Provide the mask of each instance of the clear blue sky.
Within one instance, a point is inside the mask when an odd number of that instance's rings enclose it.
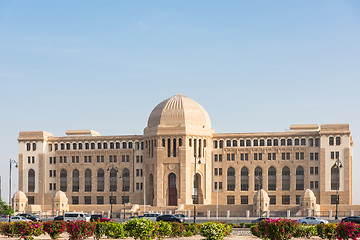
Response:
[[[11,1],[1,0],[0,5],[0,99],[1,119],[0,158],[4,166],[0,171],[2,179],[2,197],[8,200],[8,166],[10,157],[17,159],[18,148],[17,139],[19,130],[45,130],[62,137],[67,129],[95,129],[104,135],[127,134],[141,134],[151,111],[159,102],[173,95],[181,93],[199,102],[209,113],[215,132],[244,132],[283,131],[292,124],[323,123],[350,123],[354,144],[354,202],[360,205],[360,168],[359,157],[360,115],[359,111],[360,27],[360,1],[313,1],[163,1]]]

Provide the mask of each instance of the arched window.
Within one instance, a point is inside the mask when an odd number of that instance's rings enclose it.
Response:
[[[214,146],[214,148],[218,148],[218,141],[216,139],[214,142],[213,140]],[[190,146],[191,148],[191,143]]]
[[[127,142],[123,142],[122,145],[123,145],[123,149],[127,149]]]
[[[32,144],[28,143],[26,145],[26,150],[29,151],[31,150],[31,145]]]
[[[103,144],[103,149],[107,149],[108,148],[108,144],[109,143],[105,142]]]
[[[254,186],[255,191],[258,190],[260,190],[262,187],[262,169],[260,167],[256,167],[254,171],[255,175],[254,173],[254,182],[255,188]]]
[[[177,143],[175,142],[177,142],[175,138],[173,140],[173,157],[176,157],[176,149]]]
[[[245,146],[245,141],[244,140],[240,140],[240,146]]]
[[[260,139],[260,146],[265,146],[265,140],[264,139]]]
[[[95,143],[93,141],[91,144],[91,149],[95,149]]]
[[[273,146],[278,146],[278,139],[274,139],[273,142]]]
[[[66,150],[70,150],[71,148],[71,147],[70,143],[66,143]]]
[[[60,190],[64,192],[68,191],[67,190],[67,171],[64,169],[63,168],[60,172]]]
[[[85,149],[89,149],[89,143],[86,142],[85,145]]]
[[[297,137],[294,141],[294,145],[296,146],[300,145],[300,141]]]
[[[79,192],[79,171],[76,169],[74,169],[72,173],[72,191],[75,192]]]
[[[336,145],[341,145],[341,137],[336,137]]]
[[[104,192],[104,171],[103,169],[99,169],[97,172],[97,191],[100,192]]]
[[[276,191],[276,169],[274,167],[270,167],[268,170],[268,190],[271,191]]]
[[[223,148],[223,140],[220,140],[219,143],[219,148]]]
[[[334,145],[334,137],[329,137],[329,145]]]
[[[127,191],[126,192],[130,191],[130,173],[128,169],[126,168],[125,168],[122,173],[122,179],[123,183],[122,181],[123,185],[122,185],[123,187],[123,191]]]
[[[226,140],[226,147],[231,147],[231,140]]]
[[[34,145],[32,147],[34,148],[31,150],[36,151],[36,143],[31,144]]]
[[[167,156],[170,157],[171,157],[171,141],[170,137],[167,141]]]
[[[35,171],[32,169],[31,168],[28,172],[28,192],[34,192],[35,190]]]
[[[272,139],[267,139],[267,146],[272,146]]]
[[[237,147],[238,143],[238,141],[237,140],[233,140],[232,143],[233,147]]]
[[[83,149],[83,145],[84,144],[80,143],[79,142],[78,149],[82,150]]]
[[[282,139],[280,140],[281,146],[285,146],[286,144],[286,140],[284,139]]]
[[[304,138],[301,139],[301,144],[302,146],[306,146],[306,139]]]
[[[298,168],[297,166],[296,173],[296,190],[304,190],[304,170],[300,165]]]
[[[292,139],[287,139],[287,146],[292,146]]]
[[[230,167],[229,169],[228,167],[227,174],[227,191],[235,191],[235,172],[234,168]]]
[[[97,149],[102,149],[102,143],[100,142],[98,142],[97,145],[98,146]]]
[[[331,190],[337,190],[339,185],[339,168],[336,166],[332,166],[331,171]]]
[[[249,173],[248,168],[244,167],[241,170],[241,191],[248,191],[249,187]]]
[[[162,147],[165,147],[165,139],[162,139]]]
[[[253,146],[258,146],[258,141],[259,140],[255,139],[253,141]]]
[[[284,167],[282,170],[282,190],[290,190],[290,169],[288,167]]]
[[[76,150],[77,148],[77,144],[75,143],[73,143],[73,150]]]
[[[251,140],[246,140],[246,146],[251,146]]]
[[[92,188],[92,173],[90,169],[86,169],[85,172],[85,192],[91,192]]]
[[[117,172],[113,167],[110,171],[110,191],[117,191]]]

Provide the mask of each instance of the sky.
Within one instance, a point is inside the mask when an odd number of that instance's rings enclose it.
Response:
[[[241,1],[236,0],[220,1],[205,0],[193,1],[119,1],[115,0],[99,1],[33,1],[0,0],[0,162],[5,165],[0,169],[2,198],[8,201],[9,158],[18,159],[18,146],[17,139],[19,131],[42,130],[50,132],[57,136],[64,136],[67,129],[93,129],[104,135],[142,134],[152,109],[163,100],[177,94],[182,94],[200,103],[209,113],[215,132],[280,132],[288,129],[291,124],[312,124],[349,123],[354,143],[353,169],[354,185],[354,203],[360,204],[360,159],[359,71],[360,67],[360,2],[347,0]],[[13,189],[17,189],[17,173],[15,169],[12,175],[15,179]]]

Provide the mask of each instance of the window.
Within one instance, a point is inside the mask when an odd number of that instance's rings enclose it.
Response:
[[[286,153],[286,160],[290,160],[290,153]]]
[[[248,191],[249,185],[249,173],[248,168],[244,167],[241,170],[241,191]]]
[[[336,137],[336,145],[341,145],[341,137]]]
[[[286,144],[286,140],[285,139],[281,139],[281,146],[285,146]]]
[[[103,144],[103,149],[108,149],[108,144],[109,143],[105,142]]]
[[[295,155],[296,157],[295,156],[296,160],[299,160],[300,158],[300,153],[298,152],[297,151]]]
[[[268,160],[271,160],[272,158],[272,154],[270,153],[268,153]]]
[[[315,140],[315,146],[318,147],[320,146],[320,140],[321,139],[317,138]]]
[[[254,153],[254,160],[258,160],[258,153]]]
[[[231,161],[235,161],[235,154],[231,154]]]
[[[310,181],[310,188],[313,189],[314,187],[314,181]]]
[[[122,183],[123,185],[122,190],[127,192],[130,191],[130,173],[128,169],[126,168],[125,168],[122,173]]]
[[[29,205],[33,205],[35,202],[34,196],[27,196],[28,198],[28,203]]]
[[[219,143],[219,148],[223,148],[223,140],[220,140]]]
[[[99,205],[103,205],[104,203],[104,197],[102,196],[97,196],[97,204]]]
[[[240,140],[240,146],[243,146],[241,147],[245,146],[245,141],[244,140]]]
[[[309,146],[312,147],[314,146],[314,142],[313,138],[310,138],[309,141]]]
[[[282,198],[282,205],[290,205],[290,195],[283,195]]]
[[[28,192],[34,192],[35,190],[35,171],[32,169],[31,168],[28,172]]]
[[[215,176],[219,175],[218,174],[218,168],[215,168],[214,171]]]
[[[278,146],[278,139],[274,139],[273,142],[273,146]]]
[[[331,195],[331,204],[335,204],[339,203],[339,197],[336,195]]]
[[[120,142],[116,142],[115,144],[115,148],[118,149],[120,149]]]
[[[131,149],[133,149],[133,142],[129,142],[128,144],[128,148]],[[156,146],[156,140],[155,142],[155,148]]]
[[[214,156],[214,161],[217,162],[218,162],[218,155],[216,153]]]
[[[301,195],[296,195],[296,205],[300,205],[300,199]]]
[[[237,140],[233,140],[233,147],[237,147],[238,143]]]
[[[115,204],[116,204],[117,200],[116,202],[116,196],[109,196],[109,203],[112,204],[110,203]]]
[[[227,161],[230,161],[230,154],[227,154]]]
[[[97,191],[100,192],[104,192],[104,170],[100,169],[97,172]]]
[[[319,154],[317,153],[314,154],[314,159],[317,160],[319,160]]]
[[[255,139],[253,141],[253,146],[258,146],[258,141],[259,140]]]
[[[71,148],[71,147],[70,143],[66,143],[66,150],[70,150]]]
[[[314,173],[314,167],[310,167],[310,174],[313,175]]]
[[[269,204],[272,205],[276,205],[276,196],[274,195],[270,195],[269,197],[270,199]]]
[[[296,173],[296,190],[304,190],[304,171],[302,167],[300,165],[298,168],[297,166]]]
[[[334,145],[334,137],[329,137],[329,145],[332,145],[330,146]]]
[[[317,181],[315,181],[315,189],[318,189],[319,187],[319,182]]]
[[[274,167],[270,167],[268,171],[268,190],[271,191],[276,191],[276,169]]]
[[[116,170],[113,168],[111,168],[110,173],[110,191],[117,191],[117,170]]]
[[[267,146],[272,146],[272,139],[267,139]]]
[[[72,191],[75,192],[79,192],[79,171],[76,169],[74,169],[72,175]]]
[[[246,146],[251,146],[251,140],[246,140]]]
[[[227,191],[235,191],[235,172],[234,168],[230,167],[227,171]]]
[[[77,205],[79,204],[79,197],[77,196],[72,196],[72,204]]]
[[[255,191],[260,190],[262,187],[262,169],[260,167],[256,167],[254,171],[255,175],[254,173],[254,187]]]
[[[64,169],[63,168],[60,172],[60,190],[64,192],[68,191],[67,190],[67,171]]]
[[[222,182],[219,182],[219,190],[222,190],[223,189],[222,184]]]
[[[286,191],[290,190],[290,169],[288,167],[284,167],[282,170],[282,190],[288,190]]]
[[[219,162],[222,162],[222,154],[219,154]]]
[[[235,204],[235,196],[227,196],[227,204]]]
[[[301,145],[300,144],[300,141],[297,137],[294,141],[294,145],[297,146]]]
[[[33,143],[32,145],[33,149],[31,150],[36,151],[36,143]],[[339,145],[340,145],[340,144],[339,143]]]
[[[304,160],[304,152],[300,152],[300,160]]]
[[[77,148],[77,144],[75,143],[73,143],[73,150],[76,150]]]
[[[301,139],[301,144],[302,146],[306,146],[306,139],[304,138]]]
[[[282,160],[286,160],[286,153],[282,153]]]
[[[84,201],[85,205],[91,205],[91,196],[84,196]]]
[[[86,169],[85,172],[85,192],[91,192],[92,188],[92,173],[90,169]]]
[[[91,145],[91,149],[95,149],[95,143],[92,142]]]
[[[332,165],[331,172],[331,190],[337,190],[339,187],[339,169],[335,164],[333,167]]]
[[[260,146],[265,146],[265,141],[266,140],[262,139],[260,141]]]
[[[314,153],[310,153],[310,160],[314,160]]]
[[[218,141],[215,140],[214,143],[214,148],[218,148]],[[190,138],[189,145],[191,148],[191,140]]]
[[[26,149],[27,151],[31,151],[31,144],[29,143],[26,144]]]
[[[85,143],[85,148],[86,150],[89,149],[89,143]]]
[[[122,196],[122,204],[129,203],[129,196]]]
[[[287,139],[287,146],[292,146],[292,139]]]
[[[227,140],[226,143],[226,147],[231,147],[231,140]]]
[[[246,205],[248,205],[248,196],[241,196],[241,204]]]
[[[315,175],[318,175],[318,167],[315,167]]]
[[[276,153],[273,153],[272,156],[273,160],[276,160]]]

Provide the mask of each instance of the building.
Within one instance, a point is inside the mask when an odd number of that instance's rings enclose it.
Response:
[[[327,211],[335,208],[338,189],[339,195],[339,203],[344,210],[352,208],[352,139],[348,124],[292,125],[289,131],[265,133],[215,133],[211,126],[210,117],[203,107],[193,100],[182,95],[176,95],[158,104],[151,113],[143,135],[102,136],[97,132],[90,130],[68,130],[65,137],[56,137],[46,131],[28,131],[19,133],[19,192],[15,194],[14,205],[16,211],[57,211],[65,210],[108,211],[110,202],[114,204],[114,211],[120,211],[123,203],[134,212],[139,210],[137,206],[145,204],[148,210],[155,209],[191,210],[195,202],[199,211],[215,210],[217,204],[222,211],[229,210],[254,214],[260,211],[290,211],[295,214],[310,210],[315,211]]]

